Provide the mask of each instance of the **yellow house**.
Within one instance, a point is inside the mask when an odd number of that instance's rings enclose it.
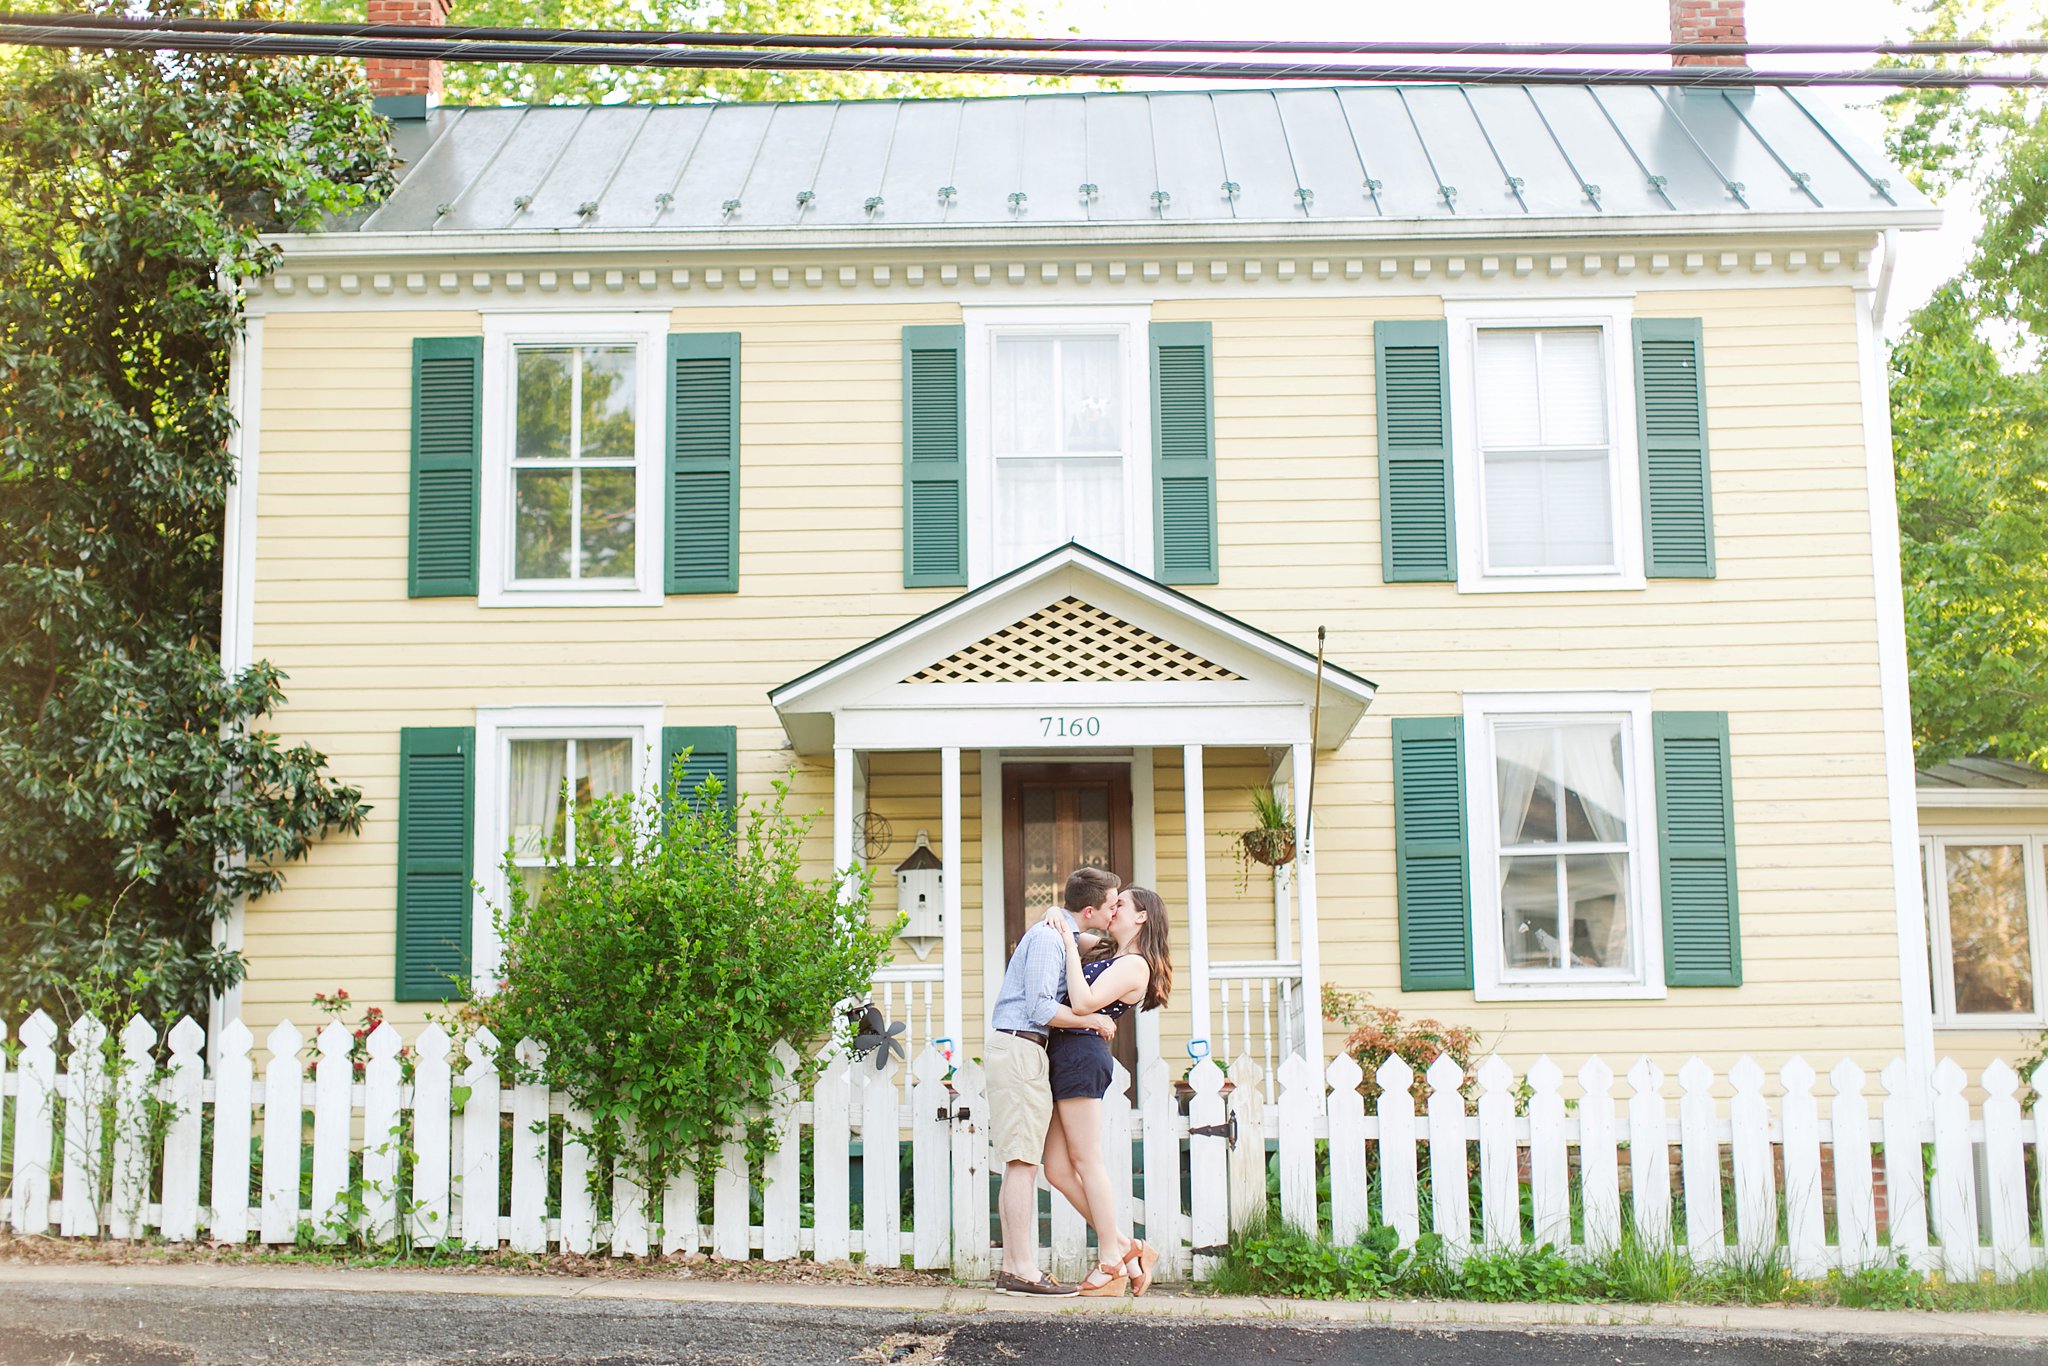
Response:
[[[924,841],[942,881],[875,988],[890,1016],[975,1054],[1009,943],[1073,863],[1101,862],[1163,893],[1172,915],[1179,977],[1171,1006],[1133,1032],[1138,1056],[1330,1054],[1341,1034],[1315,1007],[1326,985],[1480,1030],[1506,1056],[1914,1060],[1933,1050],[1880,319],[1898,230],[1930,226],[1936,213],[1821,102],[1794,91],[1434,85],[763,105],[458,109],[387,100],[409,167],[394,195],[358,223],[280,241],[281,268],[255,289],[234,377],[242,470],[228,524],[227,661],[273,660],[289,677],[282,732],[317,746],[376,809],[360,837],[329,839],[229,928],[251,970],[228,1007],[260,1031],[335,985],[417,1020],[461,977],[492,981],[491,895],[505,854],[537,867],[563,795],[644,790],[678,750],[752,794],[789,775],[797,808],[817,811],[816,871],[865,862],[894,914],[893,870]],[[1271,786],[1291,812],[1296,852],[1282,868],[1237,860],[1253,789]]]

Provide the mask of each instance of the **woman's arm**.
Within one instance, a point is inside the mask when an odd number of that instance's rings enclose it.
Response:
[[[1078,1013],[1063,1004],[1055,1013],[1048,1025],[1053,1028],[1088,1030],[1098,1033],[1106,1040],[1112,1039],[1116,1031],[1116,1022],[1104,1015],[1092,1013],[1086,1014]]]
[[[1062,920],[1056,926],[1060,933],[1067,952],[1067,996],[1073,1009],[1080,1012],[1096,1011],[1143,990],[1149,979],[1149,967],[1139,955],[1128,955],[1115,962],[1091,984],[1083,973],[1077,934]]]

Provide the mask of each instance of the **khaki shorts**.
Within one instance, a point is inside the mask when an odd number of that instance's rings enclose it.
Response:
[[[1052,1111],[1047,1051],[1031,1041],[1000,1032],[991,1032],[987,1042],[985,1069],[993,1161],[999,1165],[1014,1161],[1040,1165]]]

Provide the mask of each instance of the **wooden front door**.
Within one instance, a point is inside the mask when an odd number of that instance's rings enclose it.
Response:
[[[1066,878],[1077,866],[1102,866],[1129,883],[1133,875],[1130,768],[1119,764],[1005,764],[1003,774],[1006,939],[1005,958],[1014,950],[1022,932],[1050,907],[1062,904]],[[1112,1050],[1134,1078],[1136,1073],[1136,1012],[1121,1019]]]

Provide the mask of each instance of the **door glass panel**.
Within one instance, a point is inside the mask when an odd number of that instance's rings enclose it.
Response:
[[[1064,890],[1064,873],[1058,868],[1056,796],[1051,787],[1027,786],[1022,791],[1024,913],[1027,926],[1034,908],[1057,904]]]
[[[2027,910],[2024,847],[2018,844],[1948,845],[1945,851],[1949,927],[1955,1006],[1958,1014],[2028,1014],[2034,1010],[2033,961]]]
[[[1077,865],[1107,868],[1111,861],[1111,843],[1108,788],[1091,786],[1079,789]]]

